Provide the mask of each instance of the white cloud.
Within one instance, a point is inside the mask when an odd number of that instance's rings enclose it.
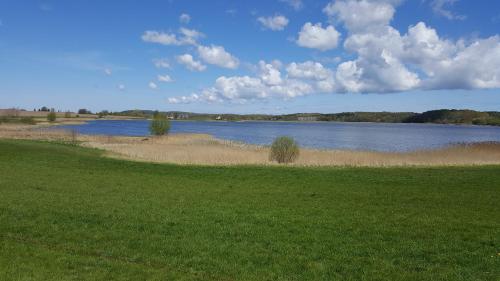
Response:
[[[175,34],[161,32],[155,31],[145,31],[145,32],[141,37],[143,41],[151,43],[156,43],[164,45],[181,45],[180,40],[179,42]]]
[[[309,48],[318,49],[324,51],[336,48],[339,42],[340,34],[334,27],[330,25],[323,29],[321,22],[314,25],[309,22],[304,25],[299,33],[299,37],[296,42],[298,46]]]
[[[123,91],[126,89],[125,85],[124,84],[120,84],[118,85],[117,86],[118,90]]]
[[[276,64],[272,64],[266,63],[263,61],[259,61],[260,77],[261,80],[267,85],[278,85],[282,83],[281,73],[278,66]]]
[[[214,102],[221,102],[228,101],[236,103],[244,103],[249,101],[273,98],[289,99],[314,93],[322,93],[332,91],[334,86],[333,76],[333,72],[325,70],[321,64],[318,65],[312,62],[300,63],[302,64],[292,63],[297,66],[307,65],[311,64],[321,70],[329,73],[329,75],[322,74],[297,77],[292,77],[289,72],[284,78],[279,70],[281,63],[277,61],[269,63],[260,60],[258,74],[256,77],[244,76],[236,76],[230,77],[222,76],[217,79],[213,87],[205,89],[198,93],[187,96],[176,97],[169,99],[170,103]],[[288,69],[293,68],[292,64],[286,68]]]
[[[220,46],[213,45],[209,46],[203,46],[199,45],[198,48],[198,52],[201,59],[206,63],[216,65],[220,67],[232,69],[236,69],[239,65],[239,60],[224,49],[224,47]]]
[[[284,28],[288,25],[289,21],[285,16],[279,15],[274,15],[276,16],[265,17],[261,17],[257,18],[257,21],[262,24],[263,27],[274,31],[279,31],[284,30]]]
[[[457,14],[448,9],[452,6],[459,0],[432,0],[430,4],[432,8],[433,12],[450,20],[465,20],[467,16],[463,15]]]
[[[186,66],[186,68],[187,68],[192,71],[204,71],[206,68],[206,66],[204,65],[199,61],[194,60],[192,55],[188,54],[184,54],[176,57],[177,58],[177,62]]]
[[[179,33],[183,35],[180,40],[181,44],[188,45],[197,45],[197,40],[204,37],[204,34],[198,31],[193,29],[189,29],[182,27],[179,29]]]
[[[166,75],[159,75],[157,76],[157,80],[160,82],[164,82],[166,83],[173,82],[173,80],[170,76],[165,74]]]
[[[324,67],[321,63],[311,61],[307,61],[303,63],[296,63],[294,62],[288,65],[287,70],[289,76],[293,78],[301,78],[319,80],[325,80],[333,76],[333,74],[331,70]]]
[[[335,89],[335,81],[334,74],[332,70],[325,67],[320,63],[311,61],[307,61],[302,63],[297,63],[293,62],[288,65],[286,69],[288,74],[288,78],[301,79],[314,87],[316,92],[325,93],[332,93]]]
[[[441,38],[436,30],[422,22],[409,27],[406,32],[400,32],[390,25],[395,11],[395,6],[401,1],[395,0],[335,0],[323,10],[334,20],[346,27],[347,35],[343,45],[344,49],[353,58],[346,61],[335,60],[339,63],[335,70],[314,61],[294,62],[282,67],[280,62],[270,62],[260,61],[254,69],[256,76],[220,76],[212,86],[192,95],[171,98],[168,102],[177,103],[206,102],[230,102],[243,103],[258,100],[264,100],[276,98],[289,99],[300,96],[324,93],[387,93],[414,90],[471,89],[487,89],[500,88],[500,35],[472,40],[459,39],[455,41]],[[320,49],[327,49],[338,43],[325,44],[324,40],[314,39],[305,42],[316,41],[316,43],[307,45]],[[307,30],[314,26],[310,23],[306,23]]]
[[[382,93],[387,92],[396,92],[410,90],[415,88],[420,84],[420,80],[417,74],[411,72],[396,58],[388,52],[383,51],[380,57],[372,58],[361,57],[354,61],[348,61],[339,65],[336,76],[339,87],[337,91],[342,92]]]
[[[143,41],[151,43],[155,43],[169,46],[172,45],[176,46],[185,45],[198,45],[197,40],[205,36],[200,32],[193,29],[189,29],[182,27],[179,30],[179,38],[177,34],[154,31],[145,31],[141,37]]]
[[[278,0],[281,2],[287,3],[289,5],[294,9],[297,10],[299,10],[303,8],[303,4],[302,0]]]
[[[191,16],[188,14],[184,13],[180,15],[179,18],[180,23],[188,24],[191,20]]]
[[[479,39],[466,46],[458,46],[458,50],[455,54],[444,59],[427,62],[423,67],[429,77],[425,82],[425,88],[434,89],[487,89],[500,88],[500,36],[497,35],[486,39]],[[461,41],[457,44],[461,45]]]
[[[165,68],[170,69],[171,67],[169,62],[168,59],[162,58],[160,59],[153,59],[153,64],[158,68]]]
[[[112,75],[112,70],[108,68],[105,68],[104,71],[105,75],[110,76]]]
[[[153,82],[151,82],[148,84],[149,88],[153,89],[153,90],[158,88],[157,84]]]
[[[497,37],[477,40],[468,45],[462,40],[453,42],[439,38],[436,30],[428,27],[425,23],[421,22],[414,26],[410,26],[407,33],[402,35],[389,24],[394,14],[394,1],[341,0],[331,3],[324,9],[325,13],[336,18],[345,25],[350,34],[344,43],[345,49],[358,55],[357,59],[340,64],[336,72],[337,92],[372,92],[379,93],[404,91],[414,89],[476,89],[493,88],[499,84],[500,54],[500,48]],[[371,14],[371,17],[364,17],[359,21],[355,21],[358,16]],[[483,55],[478,54],[483,51]]]
[[[323,10],[324,13],[333,18],[336,18],[338,21],[343,22],[347,29],[352,32],[357,32],[361,30],[375,29],[379,27],[388,25],[392,19],[395,12],[394,3],[400,1],[374,0],[339,0],[337,1],[333,1],[326,6]]]

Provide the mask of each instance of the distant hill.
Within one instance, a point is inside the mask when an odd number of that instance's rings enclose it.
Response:
[[[458,110],[442,109],[440,110],[434,110],[421,113],[407,112],[350,112],[326,114],[316,113],[300,113],[280,115],[252,114],[214,114],[196,113],[175,111],[161,112],[168,115],[171,119],[192,120],[213,120],[236,121],[323,121],[350,122],[370,122],[393,123],[427,123],[450,124],[464,124],[487,125],[493,125],[500,126],[500,112],[482,112],[471,110]],[[137,109],[113,113],[113,115],[119,115],[150,118],[153,114],[154,110],[141,110]]]
[[[409,118],[403,122],[414,123],[428,123],[451,124],[465,124],[488,125],[500,125],[500,112],[482,112],[470,110],[444,110],[437,110],[429,111],[409,117]]]

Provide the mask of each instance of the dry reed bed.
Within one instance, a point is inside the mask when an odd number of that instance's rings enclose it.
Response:
[[[230,141],[217,139],[209,135],[197,134],[176,134],[164,137],[125,137],[81,135],[75,136],[70,132],[52,128],[17,125],[0,125],[0,138],[67,141],[71,142],[77,140],[84,146],[102,149],[108,152],[108,156],[125,159],[164,163],[216,165],[243,165],[247,164],[262,165],[277,165],[268,159],[269,147],[251,145]],[[440,149],[401,153],[375,152],[369,151],[330,150],[301,149],[299,158],[294,165],[302,166],[422,166],[471,165],[500,164],[500,143],[489,143],[463,144]]]

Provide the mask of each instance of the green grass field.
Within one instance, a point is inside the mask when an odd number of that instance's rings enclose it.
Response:
[[[500,280],[500,167],[428,168],[297,168],[275,167],[207,167],[166,165],[130,162],[103,158],[99,151],[61,144],[2,140],[0,144],[0,280],[455,280]]]

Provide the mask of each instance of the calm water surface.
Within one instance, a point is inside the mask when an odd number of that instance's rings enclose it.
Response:
[[[500,127],[457,125],[416,124],[351,123],[335,122],[300,123],[296,122],[232,122],[210,121],[172,121],[171,133],[203,133],[210,134],[218,138],[239,141],[251,144],[270,145],[275,137],[285,135],[295,138],[302,147],[330,149],[372,150],[379,151],[409,151],[413,150],[437,148],[456,143],[466,143],[486,141],[500,141]],[[82,125],[62,126],[67,129],[74,129],[83,134],[115,135],[122,136],[145,136],[149,135],[148,127],[150,122],[146,120],[98,120]]]

